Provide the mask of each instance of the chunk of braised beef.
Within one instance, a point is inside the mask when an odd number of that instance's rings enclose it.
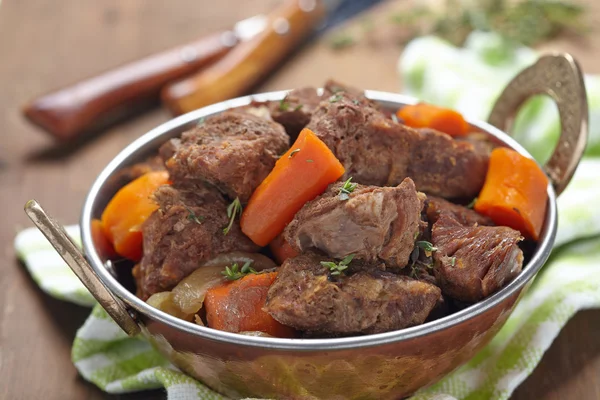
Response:
[[[218,191],[201,185],[195,185],[180,189],[170,186],[161,186],[153,196],[160,207],[145,222],[142,227],[143,241],[143,258],[134,270],[137,286],[138,296],[145,300],[152,294],[171,289],[180,281],[201,266],[203,262],[211,259],[219,254],[234,251],[257,252],[260,248],[242,233],[238,223],[234,223],[227,236],[223,232],[223,228],[228,225],[227,203]]]
[[[270,172],[279,156],[289,147],[289,138],[281,125],[255,115],[239,112],[226,112],[208,118],[195,128],[183,133],[180,139],[173,139],[161,147],[161,155],[167,157],[166,166],[172,181],[179,187],[206,182],[212,185],[231,198],[239,197],[242,202],[246,202],[254,190]]]
[[[270,288],[264,309],[280,322],[313,335],[328,336],[345,336],[355,334],[370,334],[395,330],[423,323],[440,298],[441,292],[439,288],[429,283],[384,271],[376,266],[368,267],[364,265],[355,268],[351,265],[349,275],[345,273],[335,276],[331,276],[331,271],[319,262],[332,260],[312,253],[306,253],[299,256],[286,260],[279,270],[277,278]]]
[[[425,196],[417,192],[411,178],[406,178],[400,185],[393,187],[381,187],[356,185],[350,193],[343,192],[344,182],[338,182],[333,184],[320,196],[304,205],[285,230],[285,238],[295,251],[300,253],[311,250],[322,252],[330,257],[340,259],[351,254],[357,259],[373,262],[384,262],[388,267],[399,268],[406,266],[420,228],[420,216]]]
[[[270,113],[273,120],[283,125],[286,131],[290,137],[292,142],[296,139],[301,130],[308,124],[314,111],[321,101],[321,97],[313,87],[306,87],[304,88],[296,89],[289,92],[283,100],[270,102],[269,107]]]
[[[350,97],[345,92],[341,92],[320,103],[308,126],[330,148],[346,169],[345,177],[353,177],[354,181],[367,185],[386,186],[395,186],[407,177],[412,178],[418,190],[447,198],[464,198],[473,197],[481,190],[487,170],[489,154],[466,141],[455,140],[447,134],[427,129],[417,130],[407,127],[388,118],[375,108]]]
[[[465,226],[458,221],[451,214],[442,213],[432,228],[432,244],[437,250],[433,253],[434,261],[434,272],[438,282],[444,294],[462,302],[476,302],[496,292],[521,272],[523,261],[523,254],[518,244],[523,238],[519,232],[511,228],[503,226]]]
[[[437,221],[442,213],[450,213],[461,225],[470,226],[475,225],[494,226],[493,222],[489,217],[482,215],[471,209],[461,205],[453,203],[440,197],[429,195],[427,198],[426,207],[425,209],[428,222],[432,225]]]

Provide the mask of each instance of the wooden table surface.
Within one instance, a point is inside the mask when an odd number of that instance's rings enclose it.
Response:
[[[4,0],[0,7],[0,201],[2,227],[0,231],[0,399],[157,399],[165,397],[161,391],[119,396],[108,395],[80,378],[70,361],[70,348],[76,330],[86,318],[90,310],[56,300],[42,293],[15,258],[12,241],[16,232],[30,224],[21,209],[25,201],[34,197],[63,223],[75,223],[78,219],[83,199],[92,181],[107,162],[132,140],[170,117],[166,111],[157,108],[72,148],[57,147],[49,138],[21,118],[19,108],[25,101],[38,94],[118,64],[228,26],[238,19],[268,10],[276,0],[235,1],[235,7],[227,2],[176,0],[165,1],[127,0],[82,1],[78,0]],[[514,399],[600,399],[600,310],[581,312],[567,324],[534,372],[515,393]],[[401,50],[390,36],[384,36],[341,53],[334,53],[323,40],[305,47],[256,90],[284,89],[307,84],[318,85],[330,76],[359,87],[392,91],[399,90],[400,84],[395,68]],[[600,74],[600,38],[594,33],[585,44],[563,39],[546,47],[571,51],[580,61],[587,72]],[[600,9],[598,2],[589,0],[592,16],[597,22]],[[373,12],[384,17],[392,5],[386,4]]]

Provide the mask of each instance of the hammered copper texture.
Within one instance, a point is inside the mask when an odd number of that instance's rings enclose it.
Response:
[[[470,359],[489,342],[503,325],[524,291],[520,291],[489,311],[445,330],[417,338],[368,348],[311,352],[260,348],[245,346],[234,346],[204,339],[175,329],[158,321],[144,317],[143,333],[160,352],[188,374],[203,382],[212,388],[232,398],[258,397],[263,398],[352,400],[357,399],[377,399],[388,400],[399,399],[410,395],[421,388],[432,384]]]

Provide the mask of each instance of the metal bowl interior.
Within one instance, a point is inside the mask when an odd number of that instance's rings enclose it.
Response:
[[[136,296],[118,281],[106,264],[107,260],[101,256],[94,245],[91,227],[92,218],[99,218],[109,200],[119,188],[112,179],[119,170],[142,160],[155,152],[161,144],[194,126],[200,119],[229,109],[246,105],[254,101],[274,101],[281,100],[287,91],[278,91],[233,99],[206,107],[189,113],[169,121],[150,131],[136,140],[119,153],[104,169],[93,184],[85,201],[80,223],[84,251],[93,269],[107,288],[136,312],[149,317],[180,331],[203,338],[220,342],[269,349],[288,349],[303,352],[343,349],[357,349],[413,339],[439,332],[484,314],[509,298],[515,297],[536,274],[548,258],[555,238],[557,225],[556,195],[554,189],[549,185],[547,189],[548,197],[547,213],[541,235],[533,255],[524,267],[522,273],[498,292],[480,302],[448,316],[417,326],[401,330],[371,335],[330,339],[284,339],[246,336],[220,331],[190,323],[167,314],[150,306]],[[479,121],[468,121],[474,130],[487,134],[493,141],[511,148],[532,159],[530,154],[510,136],[485,122]],[[417,103],[416,99],[397,94],[375,91],[366,91],[367,97],[378,102],[384,107],[396,110],[404,105]]]

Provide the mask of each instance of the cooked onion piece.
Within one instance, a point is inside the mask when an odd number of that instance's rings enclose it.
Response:
[[[173,295],[171,291],[166,291],[153,294],[149,299],[148,297],[147,303],[153,307],[158,309],[171,315],[185,320],[191,320],[192,314],[187,314],[181,311],[181,310],[173,301]]]
[[[207,290],[212,287],[226,281],[222,273],[225,267],[237,264],[241,267],[247,262],[252,262],[251,266],[257,271],[274,268],[277,266],[272,260],[265,256],[257,253],[231,252],[232,253],[221,254],[206,262],[199,268],[183,280],[172,290],[173,296],[173,302],[183,313],[192,315],[197,313],[202,307]]]

